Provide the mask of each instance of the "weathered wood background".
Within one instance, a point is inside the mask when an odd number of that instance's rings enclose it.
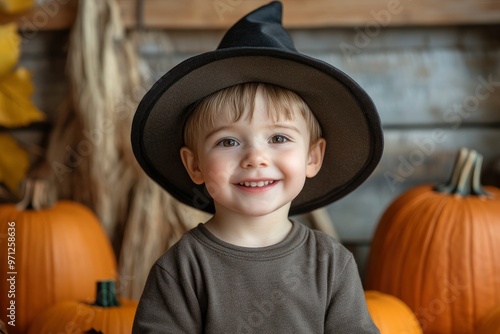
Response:
[[[418,184],[445,181],[448,177],[456,154],[462,145],[476,149],[485,156],[485,165],[500,157],[500,23],[484,25],[456,25],[446,22],[440,25],[373,26],[359,25],[323,28],[292,28],[291,32],[297,47],[301,52],[323,59],[348,73],[364,87],[372,97],[380,112],[385,134],[385,150],[381,163],[371,177],[358,190],[328,207],[329,212],[342,242],[355,252],[362,273],[373,232],[381,215],[390,202],[407,189]],[[38,106],[47,113],[52,123],[57,116],[57,109],[67,95],[67,84],[65,76],[65,62],[68,32],[64,29],[55,31],[32,31],[24,36],[21,64],[32,71],[36,87],[34,99]],[[191,30],[187,29],[168,29],[142,32],[138,50],[147,65],[152,81],[176,64],[192,55],[215,49],[223,33],[220,29]],[[41,140],[46,128],[26,130],[33,142]]]
[[[498,24],[500,12],[500,3],[495,0],[442,0],[438,2],[431,0],[353,0],[349,1],[335,0],[280,0],[284,5],[284,24],[290,28],[319,28],[333,26],[345,26],[349,27],[379,24],[383,26],[401,26],[485,24]],[[258,7],[267,4],[271,0],[190,0],[176,1],[154,0],[117,0],[126,27],[135,27],[140,26],[158,29],[226,29],[245,14]],[[24,29],[29,31],[63,29],[70,27],[76,16],[78,0],[36,0],[38,5],[28,12],[15,15],[0,14],[0,23],[17,20]]]

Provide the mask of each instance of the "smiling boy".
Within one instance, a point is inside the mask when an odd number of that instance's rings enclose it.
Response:
[[[342,245],[325,234],[288,219],[291,214],[307,212],[328,204],[352,191],[368,177],[379,161],[382,151],[382,133],[375,107],[364,91],[342,72],[330,65],[298,53],[281,23],[281,3],[275,2],[251,12],[228,30],[217,50],[187,60],[170,71],[145,95],[134,118],[132,137],[134,152],[143,169],[158,183],[180,201],[214,214],[212,218],[188,232],[153,265],[137,310],[133,333],[379,333],[368,313],[356,264],[352,255]],[[200,193],[211,197],[201,206],[196,199]]]
[[[305,103],[295,93],[267,84],[247,83],[225,89],[204,99],[193,112],[186,125],[184,134],[186,146],[181,149],[181,157],[192,180],[197,184],[204,184],[213,198],[216,214],[205,225],[210,232],[227,242],[248,247],[266,246],[278,242],[287,234],[291,227],[288,214],[292,200],[299,194],[304,185],[306,177],[313,177],[320,169],[324,153],[325,141],[321,136],[319,125]],[[244,97],[238,104],[242,106],[239,110],[227,103],[227,96]],[[305,115],[309,116],[310,126],[306,121]],[[283,101],[289,101],[289,105],[283,105]],[[215,113],[213,107],[217,106]]]

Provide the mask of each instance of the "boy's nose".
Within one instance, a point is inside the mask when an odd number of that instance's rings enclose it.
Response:
[[[254,148],[248,148],[245,153],[244,157],[241,161],[241,167],[244,168],[253,168],[264,167],[268,166],[269,162],[264,152],[261,150]]]

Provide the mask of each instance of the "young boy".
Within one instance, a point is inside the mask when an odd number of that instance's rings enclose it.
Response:
[[[368,313],[356,265],[352,255],[339,243],[322,233],[290,220],[289,215],[313,210],[344,196],[366,179],[378,163],[382,150],[382,135],[376,110],[367,94],[343,73],[330,65],[298,53],[281,23],[281,3],[274,2],[247,15],[227,32],[217,50],[187,60],[170,71],[146,94],[137,111],[132,130],[132,143],[138,161],[150,176],[180,201],[214,214],[211,219],[190,231],[153,265],[141,298],[134,323],[134,333],[379,333]]]

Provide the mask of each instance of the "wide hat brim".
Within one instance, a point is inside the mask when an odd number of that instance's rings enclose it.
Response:
[[[373,171],[381,158],[383,147],[383,137],[379,117],[374,104],[366,92],[346,74],[327,63],[300,53],[290,47],[262,46],[250,45],[225,47],[190,58],[179,64],[158,80],[142,99],[133,120],[131,137],[133,151],[140,165],[149,176],[179,201],[196,208],[211,213],[215,210],[213,202],[204,186],[194,184],[185,170],[180,157],[180,150],[183,145],[183,127],[191,106],[201,99],[217,91],[238,84],[250,82],[262,82],[277,85],[295,92],[306,102],[318,120],[327,143],[323,167],[314,178],[307,179],[304,188],[291,205],[290,215],[308,212],[336,201],[356,189]],[[264,10],[266,15],[278,16],[281,25],[281,3],[274,2],[255,11],[246,17]]]

